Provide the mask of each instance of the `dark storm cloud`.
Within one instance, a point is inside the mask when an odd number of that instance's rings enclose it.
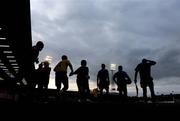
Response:
[[[180,77],[180,73],[179,75],[180,69],[180,59],[179,61],[180,53],[180,49],[172,49],[168,51],[162,56],[160,58],[158,61],[159,65],[156,67],[158,68],[157,71],[159,74],[158,73],[159,77],[159,78],[172,77]]]
[[[123,65],[125,70],[131,75],[133,79],[135,66],[144,58],[152,59],[157,61],[157,65],[153,67],[153,75],[159,80],[167,80],[164,78],[178,78],[180,70],[180,49],[180,18],[179,9],[180,1],[178,0],[84,0],[32,0],[31,4],[32,8],[32,24],[33,38],[34,42],[40,39],[44,41],[45,47],[41,55],[42,58],[48,54],[53,56],[53,66],[58,62],[62,54],[67,54],[76,68],[80,65],[80,60],[87,59],[91,74],[92,80],[96,80],[95,76],[100,68],[100,63],[104,63],[109,67],[109,63],[115,63],[119,65]]]

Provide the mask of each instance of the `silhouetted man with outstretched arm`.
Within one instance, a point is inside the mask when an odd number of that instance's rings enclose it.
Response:
[[[137,75],[139,71],[140,77],[140,83],[141,87],[143,90],[143,96],[146,102],[147,98],[147,85],[149,88],[151,93],[151,97],[153,100],[155,96],[154,89],[153,79],[151,75],[151,66],[155,65],[156,63],[156,62],[151,60],[143,59],[141,63],[137,65],[137,67],[135,69],[135,76],[134,81],[136,85],[137,81]]]

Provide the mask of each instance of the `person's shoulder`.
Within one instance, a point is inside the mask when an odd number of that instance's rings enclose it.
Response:
[[[141,67],[142,65],[142,63],[139,63],[136,67],[136,69]]]
[[[63,61],[69,64],[71,64],[70,60],[66,59],[68,60],[65,60]]]
[[[108,72],[108,69],[105,69],[106,72]]]
[[[127,72],[123,71],[122,72],[123,74],[127,74]]]
[[[99,73],[103,71],[101,68],[98,72],[99,72]]]
[[[32,49],[33,51],[36,50],[36,46],[32,46]]]

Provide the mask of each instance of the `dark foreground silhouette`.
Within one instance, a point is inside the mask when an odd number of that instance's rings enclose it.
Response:
[[[148,119],[152,119],[155,117],[166,118],[164,117],[171,118],[175,118],[171,116],[177,114],[180,108],[180,95],[157,95],[156,101],[152,102],[150,99],[146,102],[144,102],[143,97],[130,97],[126,100],[124,100],[120,97],[118,93],[109,93],[109,95],[104,94],[102,95],[95,95],[91,92],[88,98],[89,100],[83,102],[79,102],[78,99],[79,94],[75,91],[67,91],[58,95],[56,89],[48,89],[48,97],[45,99],[38,95],[38,89],[34,92],[34,96],[31,100],[24,92],[19,95],[14,96],[10,95],[3,99],[1,97],[0,101],[1,111],[3,111],[3,116],[8,115],[4,118],[8,119],[10,114],[16,115],[13,118],[21,119],[24,116],[29,119],[39,118],[42,119],[50,119],[48,120],[55,119],[74,119],[81,120],[87,119],[93,120],[94,118],[99,119],[104,119],[108,120],[115,119],[119,120],[123,118],[136,120],[136,118],[141,117],[152,115]]]

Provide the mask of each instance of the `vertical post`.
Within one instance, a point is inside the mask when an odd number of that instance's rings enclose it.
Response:
[[[116,70],[116,64],[110,64],[111,76],[111,84],[110,82],[111,86],[111,89],[112,91],[115,90],[114,85],[115,84],[113,80],[114,71]]]

